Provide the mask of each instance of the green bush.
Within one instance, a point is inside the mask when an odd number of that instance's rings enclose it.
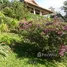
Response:
[[[8,53],[10,50],[9,46],[8,46],[4,43],[0,43],[0,55],[4,56],[2,57],[7,57],[8,55]]]
[[[20,20],[21,19],[27,15],[29,11],[25,8],[23,3],[18,1],[19,2],[15,1],[13,2],[9,2],[4,4],[4,8],[3,5],[3,3],[1,7],[3,7],[1,11],[2,11],[2,14],[3,12],[6,16]],[[19,4],[20,4],[20,5],[19,6]]]
[[[5,24],[7,27],[8,25],[9,30],[10,28],[14,29],[18,27],[18,21],[19,20],[15,19],[5,16],[1,11],[0,13],[0,17],[1,15],[0,20],[0,25],[1,23],[0,28],[1,28],[3,24],[3,28]]]
[[[14,34],[10,33],[1,33],[0,36],[0,42],[3,43],[7,44],[8,45],[12,45],[16,43],[14,42],[19,42],[17,43],[21,42],[21,37],[20,37],[16,34],[12,33]]]
[[[43,16],[37,15],[31,14],[33,13],[29,13],[24,17],[26,17],[28,21],[33,21],[35,23],[39,23],[37,22],[43,23],[47,22],[47,18]],[[48,21],[49,21],[49,20],[48,19]]]
[[[5,7],[2,11],[3,14],[9,17],[12,17],[13,13],[12,9],[8,7]]]
[[[3,32],[7,32],[8,31],[8,27],[7,24],[3,23],[1,23],[0,26],[0,31]]]
[[[5,16],[1,11],[0,13],[0,17],[4,17]]]

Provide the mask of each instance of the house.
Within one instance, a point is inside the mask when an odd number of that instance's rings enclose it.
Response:
[[[51,11],[41,7],[33,0],[21,0],[19,1],[24,2],[25,6],[29,9],[31,13],[37,14],[41,16],[44,15],[54,13]]]

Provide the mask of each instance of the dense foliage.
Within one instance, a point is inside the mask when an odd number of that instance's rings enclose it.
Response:
[[[34,43],[35,43],[35,44],[38,49],[37,52],[38,50],[42,52],[47,51],[47,52],[56,51],[56,53],[59,53],[60,47],[63,46],[67,45],[67,24],[63,23],[55,23],[57,24],[53,23],[47,23],[37,24],[39,23],[35,24],[30,22],[29,23],[25,22],[24,23],[20,22],[19,25],[20,26],[19,30],[21,35],[24,36],[25,42]]]
[[[11,44],[9,45],[14,44],[15,44],[14,42],[20,43],[18,42],[23,43],[21,42],[32,44],[34,45],[34,49],[36,49],[36,52],[33,53],[35,54],[39,52],[45,52],[49,53],[50,52],[55,52],[58,56],[58,54],[60,50],[60,46],[61,48],[63,44],[65,46],[67,44],[66,39],[67,41],[66,36],[67,38],[66,34],[67,36],[66,32],[67,33],[66,31],[67,25],[66,23],[58,23],[60,22],[54,23],[52,21],[52,23],[46,20],[46,18],[31,14],[32,13],[26,12],[28,10],[24,8],[23,3],[19,2],[14,2],[10,3],[10,2],[6,4],[8,5],[5,5],[5,8],[4,6],[0,13],[0,31],[2,34],[0,38],[2,40],[0,40],[1,42],[5,42],[7,44]],[[23,19],[20,21],[16,20],[18,19],[20,19],[25,16],[27,19]],[[5,35],[5,37],[3,33],[7,33]],[[20,12],[17,11],[20,10]],[[11,36],[14,35],[14,37]],[[13,16],[14,14],[14,18]],[[13,18],[10,18],[11,17]],[[64,53],[63,54],[64,56]]]
[[[42,17],[37,15],[34,15],[28,12],[26,8],[25,10],[23,3],[19,2],[10,2],[6,1],[8,2],[1,2],[0,11],[0,62],[1,60],[0,65],[2,67],[26,67],[28,65],[30,67],[43,67],[41,66],[46,67],[57,67],[61,66],[65,67],[65,64],[67,67],[67,62],[65,58],[66,58],[67,54],[66,56],[67,46],[67,23],[57,22],[55,22],[51,21],[51,18]],[[37,53],[38,53],[41,52],[47,54],[54,54],[54,57],[59,57],[64,58],[65,60],[65,63],[59,63],[58,61],[52,60],[52,62],[49,62],[49,61],[45,59],[44,61],[41,59],[35,58],[35,60],[32,59],[32,62],[31,60],[32,56],[32,55],[37,57]],[[49,58],[47,59],[53,58],[53,56],[48,56]],[[31,58],[26,58],[24,57],[29,57],[27,56],[31,57]],[[21,57],[22,57],[24,58],[21,59]],[[57,60],[61,59],[60,58],[58,59]],[[63,57],[60,56],[65,56]],[[3,60],[4,58],[4,62]],[[62,62],[64,62],[63,60]],[[6,61],[6,65],[5,63]],[[42,66],[41,64],[42,62]],[[20,57],[20,60],[19,58]]]
[[[9,17],[15,18],[19,20],[20,19],[21,19],[27,15],[28,13],[27,9],[25,7],[24,9],[24,4],[22,2],[18,2],[16,1],[14,2],[9,2],[5,3],[4,1],[4,3],[0,3],[1,4],[0,9],[2,12],[4,14]],[[20,4],[20,5],[19,6],[19,4]],[[20,12],[19,13],[19,11],[20,11]]]

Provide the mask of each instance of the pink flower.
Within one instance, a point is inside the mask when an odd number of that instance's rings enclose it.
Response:
[[[29,23],[25,22],[23,24],[25,25]]]
[[[60,56],[64,56],[64,53],[60,52],[59,54]]]
[[[31,27],[32,25],[32,23],[29,23],[28,26]]]
[[[59,35],[63,35],[63,32],[62,31],[58,31],[57,34]]]
[[[59,52],[60,57],[61,56],[64,56],[64,52],[65,53],[67,49],[67,45],[61,45]]]
[[[67,24],[65,27],[64,25],[64,30],[66,30],[67,32]]]
[[[44,34],[45,33],[56,31],[57,30],[52,28],[48,28],[44,30]]]

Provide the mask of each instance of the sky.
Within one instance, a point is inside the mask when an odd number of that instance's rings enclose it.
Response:
[[[62,12],[60,13],[64,15],[64,13],[63,11],[61,11],[60,7],[63,6],[63,2],[66,0],[34,0],[42,7],[48,9],[50,8],[50,6],[54,8],[56,8],[54,9],[58,12]]]

